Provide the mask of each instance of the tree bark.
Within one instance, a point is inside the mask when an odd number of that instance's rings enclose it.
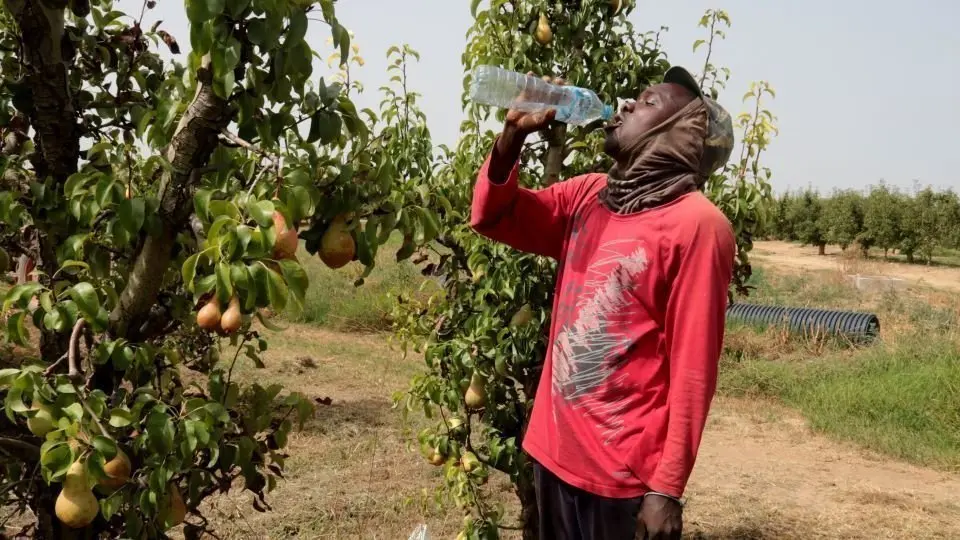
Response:
[[[538,540],[540,536],[539,533],[540,529],[538,508],[536,492],[533,482],[533,475],[528,462],[525,465],[526,470],[521,473],[516,487],[516,491],[521,504],[521,519],[523,527],[522,536],[523,540]]]
[[[227,102],[215,94],[212,85],[209,57],[198,72],[198,88],[193,101],[184,114],[166,151],[166,157],[172,166],[172,172],[164,172],[159,193],[161,227],[159,233],[147,237],[136,259],[118,303],[110,316],[109,333],[113,336],[130,338],[141,326],[156,300],[163,283],[165,272],[169,264],[177,234],[189,225],[189,216],[193,208],[192,197],[203,171],[218,143],[218,135],[229,123],[231,115]]]
[[[826,256],[825,249],[826,245],[824,244],[818,244],[818,255],[822,256]]]
[[[41,0],[5,0],[6,7],[15,19],[20,30],[21,57],[25,70],[23,96],[14,102],[27,115],[35,133],[34,137],[35,153],[30,157],[37,181],[41,182],[51,176],[57,187],[78,169],[79,151],[79,130],[69,80],[69,69],[61,54],[61,43],[64,33],[64,8],[46,7]],[[56,248],[69,231],[52,228],[36,236],[39,259],[36,264],[46,276],[43,280],[47,281],[57,272]],[[66,349],[66,337],[42,329],[40,347],[41,356],[51,361],[61,356]],[[51,289],[55,288],[53,283],[44,283]]]
[[[548,148],[546,157],[545,174],[547,186],[559,182],[565,156],[567,125],[559,122],[554,122],[547,133]]]

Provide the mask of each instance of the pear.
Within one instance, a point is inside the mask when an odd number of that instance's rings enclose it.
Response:
[[[273,217],[274,225],[277,235],[273,250],[273,254],[274,258],[282,260],[290,259],[294,258],[299,244],[299,239],[296,229],[288,229],[285,218],[280,212],[274,212]]]
[[[535,40],[542,45],[547,45],[552,41],[553,35],[549,20],[545,14],[541,14],[535,31]]]
[[[468,451],[464,453],[460,460],[461,466],[466,473],[470,473],[476,469],[480,466],[480,461],[474,453]]]
[[[215,294],[202,309],[197,313],[197,322],[198,326],[207,331],[215,331],[220,324],[221,316],[220,308]]]
[[[487,397],[483,379],[478,373],[474,373],[471,379],[471,382],[466,392],[464,397],[467,408],[473,410],[481,409],[486,405]]]
[[[111,490],[116,490],[122,487],[125,483],[129,481],[132,471],[132,465],[128,456],[124,453],[122,449],[118,448],[116,456],[105,464],[103,468],[107,478],[99,479],[99,485]]]
[[[163,524],[167,529],[175,527],[181,524],[185,519],[187,510],[181,494],[177,485],[173,483],[168,483],[168,493],[165,501],[165,505],[161,510],[161,519]]]
[[[34,435],[41,438],[45,437],[48,433],[54,430],[55,426],[55,422],[49,407],[38,400],[34,400],[30,409],[37,411],[33,416],[27,419],[27,426],[30,432]]]
[[[352,261],[356,253],[356,243],[348,230],[345,216],[341,215],[334,219],[322,236],[319,257],[330,269],[339,269]]]
[[[515,327],[522,327],[527,325],[533,320],[533,311],[530,304],[525,304],[511,317],[510,326]]]
[[[239,299],[235,294],[231,299],[228,308],[224,313],[220,321],[220,326],[224,333],[228,334],[232,334],[239,330],[242,324],[242,316]]]
[[[89,487],[84,464],[78,460],[71,465],[67,472],[62,489],[55,502],[55,513],[58,519],[67,527],[76,529],[88,526],[96,517],[99,511],[99,505],[97,499]]]
[[[441,466],[446,462],[446,458],[436,447],[431,453],[428,458],[429,464],[436,466]]]

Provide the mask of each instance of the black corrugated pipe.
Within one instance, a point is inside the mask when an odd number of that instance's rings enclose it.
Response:
[[[728,320],[735,320],[743,323],[773,326],[786,325],[790,331],[807,335],[828,334],[838,335],[857,342],[871,341],[879,335],[880,323],[876,314],[867,313],[820,309],[758,305],[741,303],[728,305],[727,312]]]

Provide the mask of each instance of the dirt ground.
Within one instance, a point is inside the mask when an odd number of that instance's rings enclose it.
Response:
[[[838,246],[827,246],[826,255],[820,257],[815,246],[802,246],[790,243],[774,241],[756,241],[752,255],[758,263],[781,269],[785,267],[800,270],[838,270],[850,275],[879,276],[901,278],[913,285],[925,285],[930,287],[960,291],[960,268],[891,262],[876,259],[864,260],[844,254]]]
[[[237,494],[215,500],[206,508],[225,538],[406,539],[418,523],[426,523],[432,539],[452,538],[457,532],[462,515],[459,510],[435,505],[432,490],[442,483],[440,473],[416,453],[405,449],[403,427],[387,395],[402,388],[418,368],[414,361],[401,362],[380,336],[352,337],[306,327],[294,327],[272,340],[276,345],[269,362],[270,377],[316,398],[331,397],[332,405],[319,407],[317,418],[293,439],[287,478],[269,498],[275,511],[262,514],[250,510],[248,495]],[[686,537],[698,539],[791,539],[960,538],[960,475],[919,468],[876,456],[812,433],[797,414],[769,403],[722,399],[717,400],[687,494]],[[489,484],[509,509],[514,499],[506,483],[493,481]],[[251,370],[245,374],[253,378],[261,373]]]

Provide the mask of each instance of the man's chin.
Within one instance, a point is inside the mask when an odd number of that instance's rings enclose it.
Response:
[[[603,147],[604,153],[613,158],[616,159],[619,153],[620,146],[616,131],[611,131],[606,134]]]

